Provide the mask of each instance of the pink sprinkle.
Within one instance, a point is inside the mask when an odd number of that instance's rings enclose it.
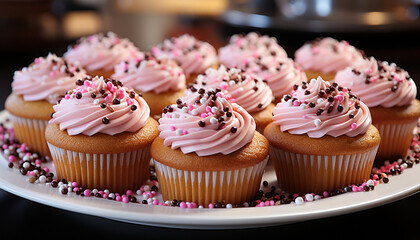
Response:
[[[91,190],[90,189],[86,189],[86,191],[85,189],[83,193],[85,197],[86,195],[87,197],[91,196]]]
[[[91,82],[89,81],[84,81],[84,86],[89,87],[91,86]]]
[[[11,155],[8,157],[8,161],[11,162],[15,162],[17,158],[13,155]]]
[[[133,103],[134,102],[130,99],[127,99],[127,103],[128,105],[132,105]]]
[[[42,161],[41,163],[41,160],[37,159],[36,161],[35,159],[35,164],[37,165],[41,165]]]
[[[307,115],[305,114],[303,114],[302,117],[303,119],[307,119]]]
[[[189,112],[190,111],[194,109],[193,105],[189,104],[188,107]]]
[[[206,106],[206,112],[211,112],[211,107],[210,106]]]
[[[152,204],[154,205],[158,205],[159,203],[160,202],[156,199],[154,200],[153,200]]]
[[[179,204],[180,208],[187,208],[187,206],[185,202],[182,202]]]
[[[296,100],[293,102],[294,107],[295,106],[300,106],[300,101]]]
[[[27,145],[25,143],[21,144],[21,146],[19,148],[20,151],[22,152],[26,151],[26,149]]]
[[[354,192],[358,192],[358,187],[354,185],[352,187],[352,191]]]
[[[182,135],[184,135],[188,134],[188,131],[184,129],[183,131],[182,129]]]
[[[338,95],[334,97],[336,98],[335,99],[340,102],[344,100],[344,99],[343,95]]]
[[[374,82],[378,80],[378,77],[376,76],[374,76],[369,79],[371,80],[369,81]]]
[[[129,202],[129,198],[127,197],[123,197],[122,200],[123,203],[128,203]]]
[[[313,47],[312,50],[313,53],[316,54],[320,52],[320,48],[318,47]]]
[[[76,182],[72,182],[72,186],[74,187],[78,187],[78,183]]]
[[[358,191],[363,191],[363,187],[361,186],[359,186],[358,189]]]
[[[208,206],[208,208],[213,209],[214,208],[214,204],[210,203]]]
[[[67,95],[66,93],[65,98],[67,101],[70,97],[70,95],[68,94]]]
[[[49,168],[47,167],[43,167],[45,168],[41,168],[47,173],[49,173]]]
[[[203,118],[207,117],[207,114],[205,113],[201,113],[200,117],[201,116]]]
[[[127,190],[126,193],[126,195],[132,195],[133,194],[132,190]]]
[[[227,90],[229,88],[228,84],[224,83],[223,82],[220,86],[220,89],[225,90]]]
[[[323,192],[323,196],[326,197],[330,196],[329,195],[328,192],[324,191],[326,192]]]
[[[353,130],[357,128],[357,124],[356,123],[352,123],[351,126],[352,131]]]
[[[176,129],[176,127],[172,125],[171,128],[170,126],[171,131],[175,131]]]
[[[122,201],[122,197],[120,196],[116,196],[115,200],[121,202]]]
[[[108,197],[108,194],[105,193],[101,196],[105,199],[109,198]]]
[[[364,72],[367,74],[368,74],[372,73],[372,70],[370,69],[368,69]]]
[[[118,95],[119,99],[123,99],[124,97],[124,90],[120,89],[118,91]]]
[[[41,59],[39,58],[35,58],[34,62],[37,64],[41,62]]]

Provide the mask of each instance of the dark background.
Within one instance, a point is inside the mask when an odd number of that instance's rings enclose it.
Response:
[[[292,58],[296,49],[306,42],[320,36],[328,36],[349,41],[353,45],[364,50],[367,55],[392,62],[407,70],[418,85],[420,78],[420,56],[419,31],[417,20],[410,22],[397,22],[389,28],[353,29],[349,32],[339,28],[318,31],[293,29],[293,21],[288,27],[270,26],[266,28],[255,28],[245,24],[232,24],[224,19],[222,13],[216,11],[211,13],[196,13],[164,10],[160,12],[153,8],[148,12],[140,7],[135,11],[124,12],[116,5],[119,1],[103,1],[96,5],[88,4],[83,1],[0,1],[0,28],[4,34],[0,39],[0,107],[3,111],[5,100],[11,91],[10,85],[13,78],[13,72],[30,64],[36,57],[45,56],[50,52],[61,55],[66,51],[67,45],[82,35],[102,31],[111,30],[123,36],[132,39],[142,51],[159,42],[164,38],[185,33],[193,34],[198,38],[209,42],[217,48],[226,43],[228,36],[235,33],[254,31],[275,36]],[[317,237],[338,238],[343,236],[400,237],[411,239],[420,239],[417,228],[420,209],[420,194],[416,194],[393,203],[356,213],[286,225],[262,228],[234,230],[188,230],[159,228],[125,223],[57,209],[30,201],[0,190],[0,229],[22,236],[62,237],[67,236],[100,237],[144,237],[149,236],[160,237],[187,238],[228,236],[269,238],[290,237]],[[272,1],[265,1],[269,5],[262,5],[263,12],[273,14]],[[72,22],[69,13],[77,13]],[[261,11],[254,6],[251,10]],[[82,23],[77,23],[78,19],[82,19]],[[227,10],[232,6],[226,5]]]

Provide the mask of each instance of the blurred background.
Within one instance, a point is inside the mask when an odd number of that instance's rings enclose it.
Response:
[[[420,0],[153,0],[10,0],[0,0],[0,27],[2,34],[0,41],[0,109],[4,110],[4,103],[11,90],[10,86],[14,71],[29,65],[37,56],[46,56],[50,51],[60,56],[66,51],[67,46],[82,36],[104,31],[112,31],[123,37],[128,38],[144,51],[168,37],[189,33],[204,41],[211,43],[216,49],[224,45],[231,34],[255,31],[276,37],[279,43],[293,59],[295,50],[307,41],[323,36],[330,36],[340,40],[347,40],[353,45],[378,59],[393,62],[407,70],[420,87]],[[79,215],[37,204],[12,195],[0,190],[0,205],[10,207],[1,210],[0,218],[7,217],[10,225],[24,223],[39,226],[31,220],[37,216],[37,212],[46,209],[56,218],[56,214],[60,214],[62,222],[69,223]],[[420,199],[419,193],[405,200],[369,211],[342,218],[325,219],[315,226],[341,224],[371,215],[387,218],[397,212],[404,215],[396,215],[401,219],[414,218],[417,211],[409,211]],[[291,228],[300,234],[300,227],[313,226],[302,223]],[[94,222],[99,219],[85,217],[84,222]],[[62,218],[69,215],[73,217]]]

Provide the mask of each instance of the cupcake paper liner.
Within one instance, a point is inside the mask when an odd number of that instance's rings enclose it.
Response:
[[[417,123],[417,119],[416,121],[405,123],[397,124],[393,123],[387,124],[378,124],[374,123],[374,126],[377,127],[381,137],[381,141],[378,149],[377,158],[382,159],[393,160],[405,156],[410,146],[414,129]]]
[[[48,124],[48,120],[29,119],[20,117],[10,114],[10,118],[12,122],[16,138],[22,143],[25,143],[31,150],[39,153],[43,156],[51,155],[45,138],[45,129]]]
[[[268,157],[254,166],[234,170],[224,171],[196,171],[182,170],[170,167],[160,163],[154,159],[155,167],[159,185],[164,201],[173,199],[196,203],[200,205],[206,206],[210,203],[224,202],[234,204],[239,204],[244,202],[253,200],[258,192],[265,167],[267,163]]]
[[[113,192],[125,193],[126,189],[137,190],[149,178],[150,152],[150,147],[142,148],[135,151],[111,154],[97,154],[76,152],[60,148],[48,143],[56,170],[57,176],[59,179],[63,178],[69,181],[75,181],[81,186],[93,189],[107,189]]]
[[[354,184],[360,184],[365,180],[369,179],[372,167],[378,147],[369,150],[363,153],[358,153],[342,155],[333,155],[329,156],[300,154],[284,151],[270,145],[270,154],[275,170],[279,185],[283,190],[292,194],[296,193],[300,194],[313,193],[320,194],[325,191],[330,192]]]

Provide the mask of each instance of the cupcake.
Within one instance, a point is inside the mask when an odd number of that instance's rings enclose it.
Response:
[[[265,35],[259,35],[255,32],[251,32],[246,35],[233,35],[230,39],[229,44],[219,49],[219,62],[224,65],[230,67],[235,67],[243,69],[249,74],[256,75],[267,82],[275,98],[274,103],[280,101],[283,95],[291,92],[294,85],[308,80],[304,72],[292,59],[288,58],[285,51],[277,42],[276,38]]]
[[[197,75],[202,73],[208,68],[217,66],[217,56],[215,48],[213,46],[206,42],[201,41],[190,35],[186,34],[179,36],[166,39],[161,43],[151,48],[151,54],[155,56],[158,59],[163,59],[167,58],[175,60],[179,64],[183,70],[187,78],[187,83],[191,83],[197,76]]]
[[[376,60],[373,56],[366,59],[362,59],[352,66],[338,72],[334,80],[341,85],[350,88],[369,107],[372,117],[373,124],[378,128],[382,139],[377,154],[378,159],[383,159],[393,160],[405,156],[410,146],[414,129],[420,116],[420,102],[416,98],[417,91],[416,84],[407,72],[393,63],[389,64],[388,62]]]
[[[50,155],[45,136],[45,129],[53,111],[53,105],[66,94],[66,91],[72,87],[77,79],[85,77],[86,75],[85,71],[81,68],[68,62],[62,58],[50,53],[45,57],[38,57],[28,66],[14,73],[12,85],[12,92],[8,97],[5,104],[6,110],[10,113],[10,117],[16,137],[21,143],[25,143],[31,150],[39,153],[44,156]]]
[[[223,97],[223,93],[209,90],[205,92],[195,92],[180,99],[179,103],[171,105],[163,109],[162,118],[159,119],[159,127],[160,135],[152,142],[151,153],[154,160],[159,185],[164,201],[175,199],[190,202],[194,202],[200,205],[207,206],[211,203],[226,202],[224,203],[239,204],[254,199],[258,191],[263,173],[268,159],[269,144],[266,138],[255,130],[255,123],[252,117],[245,109]],[[179,108],[178,104],[185,107]]]
[[[237,34],[230,37],[229,43],[225,46],[220,48],[218,55],[219,63],[224,65],[228,67],[235,67],[243,69],[247,69],[249,64],[256,62],[267,56],[271,56],[275,59],[287,58],[287,54],[283,48],[278,44],[276,38],[265,35],[260,35],[254,32],[251,32],[246,35],[241,34]]]
[[[236,68],[228,68],[221,64],[217,70],[212,68],[208,69],[204,74],[198,76],[193,85],[189,88],[187,93],[196,91],[203,92],[206,90],[213,90],[217,92],[222,92],[230,102],[235,102],[246,110],[254,119],[256,123],[256,128],[261,134],[264,129],[271,121],[272,111],[275,106],[272,102],[273,98],[272,92],[266,81],[261,80],[259,77],[246,74],[243,70]]]
[[[379,131],[371,123],[369,108],[347,89],[340,86],[335,83],[332,84],[319,78],[313,79],[308,83],[301,84],[289,95],[285,95],[281,102],[277,104],[273,111],[273,122],[266,127],[264,134],[270,142],[270,157],[273,163],[280,187],[287,192],[300,194],[311,193],[321,194],[325,191],[330,192],[354,184],[360,184],[364,181],[369,179],[372,167],[380,141]]]
[[[158,136],[157,121],[149,117],[150,110],[146,102],[134,91],[122,86],[120,81],[106,79],[102,77],[86,78],[77,81],[77,88],[70,90],[60,102],[53,107],[55,112],[47,127],[45,135],[56,169],[57,177],[66,179],[87,188],[108,189],[113,192],[123,193],[128,189],[138,189],[149,176],[150,152],[150,146],[154,138]]]
[[[145,99],[150,108],[151,116],[156,119],[161,116],[162,110],[165,106],[175,103],[177,99],[183,96],[186,88],[186,79],[182,69],[173,60],[169,59],[156,60],[153,56],[146,55],[144,59],[140,60],[123,61],[115,67],[115,74],[112,75],[112,78],[123,82],[125,86],[130,86]]]
[[[318,38],[305,44],[295,52],[295,61],[305,70],[308,79],[316,78],[320,76],[325,80],[329,81],[334,79],[336,72],[350,66],[355,62],[363,58],[363,53],[350,44],[346,41],[338,41],[332,38],[328,37],[326,38]]]
[[[144,56],[132,42],[125,38],[121,38],[111,31],[106,33],[101,33],[83,37],[77,40],[75,44],[69,46],[67,51],[63,54],[65,59],[70,62],[76,62],[86,69],[88,75],[95,76],[102,76],[109,78],[113,73],[115,65],[116,65],[123,61],[134,59],[142,59]]]

